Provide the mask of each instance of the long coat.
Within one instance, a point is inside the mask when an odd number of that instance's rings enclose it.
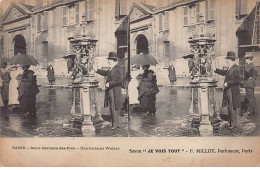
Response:
[[[48,74],[47,75],[49,83],[50,82],[54,82],[55,81],[54,70],[53,66],[49,65],[47,68],[47,72]]]
[[[224,107],[227,106],[227,90],[230,89],[231,89],[232,98],[233,108],[241,108],[240,93],[240,88],[239,86],[241,81],[240,77],[240,73],[239,66],[235,64],[229,69],[227,70],[216,69],[215,73],[219,74],[220,75],[225,76],[224,84],[225,82],[227,83],[227,87],[224,89],[223,96],[222,106]]]
[[[33,71],[29,70],[25,71],[24,71],[21,77],[21,81],[18,86],[18,93],[19,97],[18,99],[20,103],[20,108],[26,111],[28,111],[35,112],[36,96],[40,91],[39,90],[37,84],[36,76],[35,76]]]
[[[250,64],[246,66],[245,71],[245,79],[244,84],[245,88],[254,88],[255,86],[255,82],[257,78],[257,72],[253,63],[251,62]]]
[[[109,103],[109,99],[107,95],[108,95],[110,90],[114,91],[113,92],[115,105],[115,109],[119,109],[123,107],[123,99],[121,91],[121,85],[124,81],[121,75],[120,71],[120,67],[121,66],[117,65],[112,68],[112,69],[107,71],[98,69],[97,72],[99,74],[103,76],[106,76],[106,83],[109,83],[109,88],[106,89],[105,96],[104,107],[108,107]]]
[[[168,76],[170,81],[176,81],[176,76],[175,67],[174,66],[170,66],[168,67],[169,75]]]
[[[10,74],[11,73],[7,71],[3,73],[3,72],[0,71],[0,75],[3,82],[3,86],[1,90],[2,99],[4,100],[8,100],[9,98],[9,83],[11,79]]]

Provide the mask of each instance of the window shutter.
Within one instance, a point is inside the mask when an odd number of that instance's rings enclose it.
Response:
[[[210,11],[209,18],[212,20],[216,19],[215,18],[215,12],[216,0],[210,0]]]
[[[85,0],[85,19],[88,20],[88,0]]]
[[[86,19],[89,20],[94,20],[95,18],[94,13],[95,15],[95,0],[86,0]]]
[[[195,16],[196,18],[195,14],[196,10],[195,12],[196,8],[194,6],[190,8],[190,24],[194,24],[196,22],[195,19],[196,19]]]
[[[169,30],[169,13],[167,10],[164,14],[164,30]]]
[[[72,25],[74,24],[74,9],[75,8],[71,7],[69,9],[69,24]]]
[[[76,12],[75,20],[78,25],[79,21],[79,4],[78,2],[75,6],[75,14]]]
[[[209,4],[208,0],[206,0],[205,7],[205,15],[206,13],[205,20],[208,21],[209,19]]]
[[[43,30],[48,30],[48,12],[46,11],[44,12],[43,25]]]
[[[127,15],[127,0],[120,0],[120,15]]]
[[[42,18],[42,14],[38,14],[38,20],[37,27],[37,31],[41,31]]]
[[[188,25],[188,7],[184,7],[183,10],[184,8],[184,24],[185,26]]]
[[[200,4],[198,4],[200,3],[196,4],[196,23],[199,23],[200,19]]]
[[[247,15],[248,14],[247,9],[247,1],[249,0],[241,0],[241,8],[240,15]]]
[[[162,26],[163,16],[161,12],[159,15],[159,30],[160,32],[163,31],[163,24]]]
[[[67,19],[68,15],[68,8],[67,7],[63,7],[63,25],[68,25],[68,17]]]

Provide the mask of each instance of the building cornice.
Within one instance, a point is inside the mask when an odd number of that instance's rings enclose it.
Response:
[[[201,2],[206,0],[181,0],[177,2],[176,2],[160,7],[154,9],[154,14],[155,14],[165,11],[170,10],[174,8],[178,8],[176,7],[187,5],[192,4],[196,2],[196,3]]]
[[[8,29],[4,29],[4,31],[10,33],[22,30],[25,30],[28,25],[29,24],[27,24],[17,27]]]
[[[131,29],[130,27],[130,33],[136,32],[139,31],[144,30],[150,28],[148,27],[153,25],[151,24],[147,24],[139,27],[133,28]]]
[[[37,7],[33,9],[33,14],[40,13],[47,10],[51,10],[57,7],[67,5],[74,3],[76,3],[84,1],[85,0],[62,0],[64,1],[60,1],[49,4],[45,6]]]

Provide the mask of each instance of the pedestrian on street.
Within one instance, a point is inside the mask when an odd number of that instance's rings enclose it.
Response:
[[[246,91],[246,95],[244,101],[244,103],[246,107],[246,112],[244,116],[246,117],[251,116],[255,114],[256,114],[256,101],[254,93],[255,84],[257,77],[257,72],[253,62],[252,61],[254,56],[252,54],[248,54],[245,56],[246,68],[245,66],[244,82],[244,86]]]
[[[7,109],[8,105],[9,93],[9,83],[11,79],[10,74],[10,72],[6,69],[7,67],[7,62],[2,62],[1,64],[0,75],[3,82],[3,85],[1,89],[1,93],[4,104],[4,109]]]
[[[18,95],[19,95],[18,99],[20,103],[20,108],[23,113],[25,113],[25,115],[29,115],[36,116],[36,96],[39,92],[39,90],[37,84],[36,76],[32,70],[29,70],[30,65],[24,65],[23,67],[22,65],[23,72],[21,77],[21,81],[18,87]]]
[[[11,109],[16,110],[14,109],[18,108],[19,104],[18,97],[18,80],[20,76],[22,73],[21,67],[19,67],[16,65],[12,65],[11,68],[10,76],[11,78],[9,86],[9,100],[8,105],[9,105]]]
[[[240,76],[240,72],[239,67],[236,63],[236,57],[234,52],[230,50],[227,54],[226,61],[229,67],[228,70],[215,69],[215,73],[216,73],[220,75],[225,76],[224,85],[223,97],[222,104],[223,107],[227,107],[228,112],[230,117],[230,127],[235,129],[238,125],[238,117],[241,113],[240,91],[240,83],[241,81]]]
[[[49,85],[53,85],[53,84],[55,81],[54,69],[51,63],[49,61],[47,69],[47,75],[49,83]]]
[[[68,74],[70,71],[73,71],[74,63],[73,59],[72,58],[68,58],[67,61]]]
[[[99,74],[106,77],[106,83],[104,107],[110,107],[110,111],[112,118],[112,129],[120,129],[120,125],[119,118],[120,111],[123,107],[123,101],[121,89],[121,86],[124,81],[121,75],[120,71],[120,67],[118,64],[118,58],[116,53],[114,52],[110,52],[109,54],[108,61],[109,66],[110,64],[110,69],[106,71],[98,69],[97,72]]]
[[[128,86],[129,94],[129,102],[130,106],[133,105],[137,105],[139,104],[138,95],[138,89],[137,89],[139,84],[138,79],[138,75],[140,75],[140,71],[139,66],[136,66],[136,65],[132,67],[131,72],[131,79]]]
[[[168,76],[171,84],[173,84],[176,80],[176,74],[175,67],[174,67],[172,62],[171,61],[169,68],[168,66],[169,75]]]
[[[156,76],[154,75],[154,71],[150,70],[148,70],[147,73],[147,78],[143,78],[138,88],[139,90],[139,96],[138,98],[140,102],[140,104],[139,108],[143,111],[148,115],[153,114],[151,115],[155,116],[156,109],[155,107],[156,99],[156,95],[159,91],[157,84]]]

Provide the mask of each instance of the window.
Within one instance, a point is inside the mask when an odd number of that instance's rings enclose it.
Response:
[[[75,15],[76,20],[76,24],[80,23],[79,22],[79,3],[75,4],[75,9],[76,17]]]
[[[242,18],[248,14],[247,7],[247,0],[236,0],[236,16],[238,19]]]
[[[115,7],[115,17],[118,19],[122,18],[120,17],[122,16],[126,16],[127,14],[127,0],[116,0]]]
[[[42,31],[42,14],[38,14],[37,17],[37,29],[38,33],[40,31]]]
[[[163,14],[161,12],[159,15],[159,32],[163,31],[163,22],[162,24],[163,20]]]
[[[184,9],[184,25],[187,26],[188,24],[188,7],[186,6],[182,9]]]
[[[169,13],[167,10],[164,14],[164,30],[169,30]]]
[[[68,7],[63,7],[62,11],[63,13],[63,25],[68,25]]]
[[[206,14],[206,18],[205,16],[206,21],[215,20],[215,10],[216,0],[206,0],[206,5],[205,3],[206,12],[205,10]]]
[[[46,11],[44,12],[43,21],[43,30],[48,30],[48,12]]]
[[[94,20],[95,18],[94,13],[95,15],[95,0],[85,0],[85,10],[86,20],[89,21]]]

